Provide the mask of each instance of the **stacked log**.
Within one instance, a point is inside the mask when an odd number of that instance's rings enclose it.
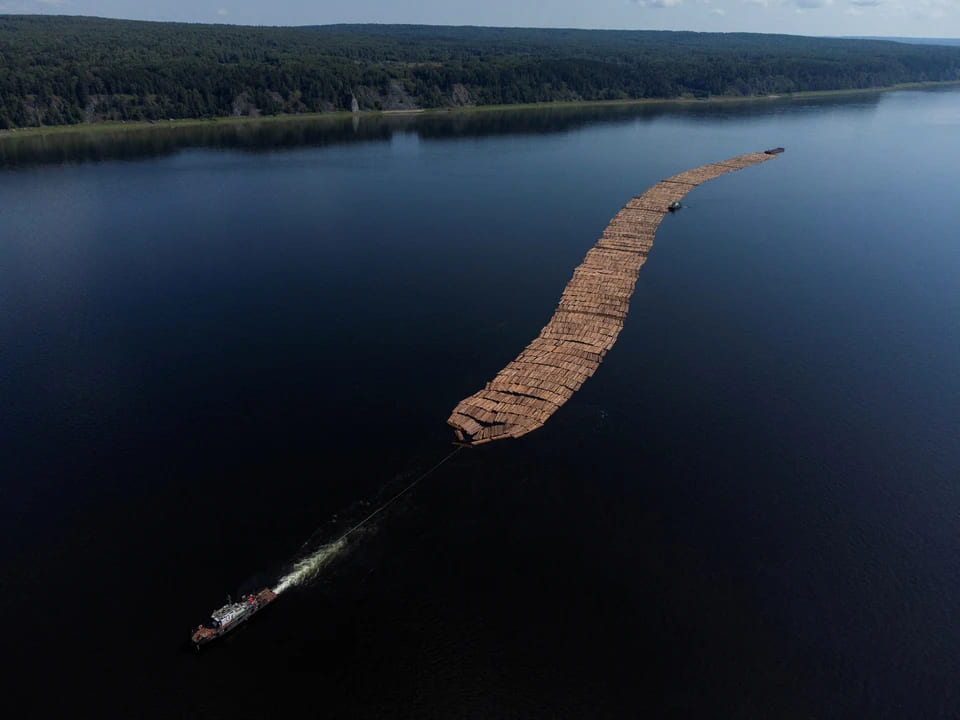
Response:
[[[504,438],[521,436],[542,426],[595,372],[622,330],[639,271],[652,247],[657,228],[672,203],[680,201],[693,188],[718,176],[772,159],[774,154],[752,153],[677,174],[664,180],[630,201],[611,221],[565,288],[554,315],[538,336],[483,389],[460,402],[447,421],[461,444],[476,445]]]

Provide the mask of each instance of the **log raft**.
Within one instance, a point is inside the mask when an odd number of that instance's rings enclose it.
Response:
[[[542,426],[595,372],[622,330],[638,274],[652,246],[658,226],[672,204],[681,200],[696,186],[722,175],[773,159],[782,149],[748,154],[679,173],[660,182],[632,200],[614,217],[566,286],[554,315],[538,336],[483,389],[463,400],[456,406],[447,422],[454,430],[459,444],[477,445],[500,439],[519,437]]]

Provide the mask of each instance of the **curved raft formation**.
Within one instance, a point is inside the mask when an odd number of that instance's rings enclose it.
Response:
[[[665,179],[630,201],[612,220],[566,286],[554,315],[538,336],[483,389],[460,402],[447,421],[461,444],[476,445],[508,437],[516,438],[540,427],[594,374],[605,355],[613,346],[623,326],[639,271],[653,243],[657,227],[668,211],[696,186],[724,174],[770,160],[783,149],[747,154],[684,172]]]

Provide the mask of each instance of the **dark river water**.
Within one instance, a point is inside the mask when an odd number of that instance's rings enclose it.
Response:
[[[47,137],[0,140],[0,567],[4,704],[22,717],[811,718],[957,718],[960,712],[960,90],[741,105],[553,110]],[[244,628],[197,655],[189,631],[232,595],[272,584],[309,548],[330,540],[450,452],[449,411],[516,355],[548,319],[572,270],[626,200],[675,172],[780,144],[785,156],[702,185],[661,226],[619,341],[593,378],[540,431],[458,454],[357,536],[313,583],[290,590]]]

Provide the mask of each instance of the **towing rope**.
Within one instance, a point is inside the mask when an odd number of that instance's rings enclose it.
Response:
[[[456,448],[436,464],[417,478],[398,493],[392,497],[358,523],[342,534],[335,542],[340,543],[355,531],[359,529],[392,504],[404,495],[410,491],[418,484],[433,473],[464,448],[461,446]]]
[[[428,477],[460,451],[463,447],[457,447],[432,467],[422,474],[360,521],[339,536],[335,541],[326,543],[295,562],[289,572],[278,580],[278,584],[273,588],[273,592],[279,595],[287,589],[310,581],[315,578],[330,561],[337,556],[344,547],[347,538],[414,488],[418,484]],[[311,543],[313,536],[301,547],[305,547]]]

